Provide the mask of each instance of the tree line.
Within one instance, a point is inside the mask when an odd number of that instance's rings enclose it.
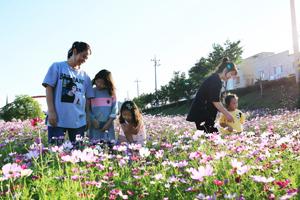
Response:
[[[239,64],[243,61],[241,56],[244,51],[240,40],[233,42],[227,39],[223,45],[219,44],[213,44],[213,51],[208,53],[207,57],[202,57],[196,62],[194,66],[189,69],[187,78],[185,72],[174,71],[171,80],[165,85],[163,85],[155,92],[147,94],[142,93],[139,97],[135,97],[133,100],[139,108],[144,109],[150,104],[151,108],[154,106],[163,106],[167,104],[167,102],[175,102],[178,108],[178,102],[182,99],[186,99],[188,104],[196,93],[198,88],[207,76],[211,74],[220,63],[223,57],[228,57],[233,63]]]

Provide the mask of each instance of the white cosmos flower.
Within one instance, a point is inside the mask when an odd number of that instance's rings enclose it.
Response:
[[[21,177],[28,176],[30,176],[32,174],[33,170],[29,169],[23,169],[25,170],[21,170]]]
[[[150,154],[150,152],[148,148],[140,148],[139,151],[141,157],[148,157]]]

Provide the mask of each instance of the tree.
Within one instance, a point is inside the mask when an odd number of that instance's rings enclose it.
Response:
[[[169,87],[168,85],[163,85],[165,86],[161,86],[161,88],[158,93],[159,100],[161,101],[162,105],[166,105],[166,104],[169,99],[169,90],[170,92]]]
[[[41,109],[40,104],[28,95],[17,95],[13,103],[5,105],[1,111],[0,116],[3,120],[7,121],[11,121],[13,119],[19,119],[23,120],[28,118],[32,119],[36,117],[44,118],[44,114],[42,110]]]
[[[209,64],[212,67],[212,71],[219,65],[224,57],[229,57],[230,61],[236,63],[236,64],[240,64],[242,60],[241,56],[243,52],[243,47],[241,47],[239,46],[241,42],[240,40],[239,40],[235,42],[231,42],[228,38],[224,44],[225,48],[219,44],[214,45],[213,47],[213,51],[208,54],[208,56],[207,60]]]
[[[150,93],[146,95],[145,100],[147,103],[148,104],[150,104],[151,108],[151,112],[152,110],[152,106],[155,105],[156,101],[156,97],[155,93]]]
[[[133,99],[133,103],[134,101],[138,108],[139,108],[143,110],[147,105],[148,104],[147,99],[148,94],[144,94],[144,93],[142,94],[138,97]]]
[[[188,74],[189,72],[189,78],[192,83],[193,83],[196,88],[193,89],[197,89],[207,76],[211,73],[212,69],[208,62],[206,58],[202,57],[198,60],[200,61],[194,64],[196,65],[189,69]]]
[[[195,88],[195,84],[190,80],[192,79],[186,79],[184,83],[183,96],[183,97],[187,99],[187,103],[189,106],[191,98],[195,95],[196,91]]]
[[[231,61],[237,64],[240,64],[242,60],[241,56],[243,52],[243,47],[239,46],[241,42],[240,40],[239,40],[235,42],[231,42],[230,40],[226,40],[224,44],[225,47],[219,44],[213,45],[213,51],[209,53],[207,58],[201,57],[199,61],[189,70],[189,76],[191,80],[195,85],[197,87],[199,87],[206,77],[210,75],[216,68],[221,62],[224,57],[229,57],[230,61]]]
[[[184,97],[183,92],[184,94],[185,78],[186,80],[185,74],[186,73],[182,72],[181,75],[179,71],[175,71],[174,73],[173,71],[173,77],[170,82],[169,80],[169,85],[172,89],[170,91],[170,100],[175,101],[177,104],[177,108],[178,106],[179,100]]]

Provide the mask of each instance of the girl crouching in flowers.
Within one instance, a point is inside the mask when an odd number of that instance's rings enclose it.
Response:
[[[133,143],[138,144],[142,144],[140,145],[144,146],[146,138],[146,133],[145,128],[143,124],[142,118],[142,114],[134,102],[130,101],[125,101],[122,105],[120,110],[120,114],[121,114],[119,118],[120,126],[120,132],[118,136],[118,141],[121,142],[126,142],[131,144]]]

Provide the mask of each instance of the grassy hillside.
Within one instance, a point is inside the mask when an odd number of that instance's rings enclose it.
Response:
[[[297,108],[298,104],[299,94],[299,85],[294,82],[293,77],[289,77],[278,81],[271,81],[263,83],[262,97],[259,85],[252,86],[245,88],[241,88],[236,91],[229,91],[238,95],[239,99],[238,101],[239,105],[239,109],[247,109],[251,110],[263,108],[268,108],[274,110],[280,108],[285,108],[292,109]],[[147,114],[151,114],[155,115],[161,113],[167,115],[176,115],[178,114],[183,115],[188,113],[190,106],[191,105],[187,105],[187,102],[180,102],[180,105],[177,109],[176,104],[172,104],[169,106],[165,106],[163,109],[159,108],[148,109],[143,111]]]

